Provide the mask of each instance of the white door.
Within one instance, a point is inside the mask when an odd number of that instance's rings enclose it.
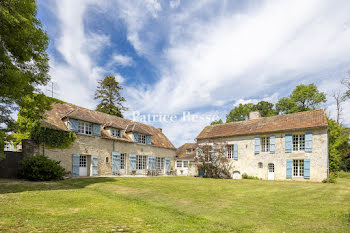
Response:
[[[274,164],[270,163],[269,165],[268,163],[268,180],[274,180]]]
[[[87,176],[87,156],[82,155],[80,156],[79,165],[79,176]]]
[[[125,168],[126,154],[124,153],[123,152],[120,156],[120,173],[121,175],[125,175],[125,170],[126,172]]]

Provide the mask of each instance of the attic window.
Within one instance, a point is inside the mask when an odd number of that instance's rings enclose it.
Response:
[[[80,121],[78,123],[78,132],[84,134],[91,135],[92,133],[92,123]]]
[[[192,150],[190,149],[186,149],[186,153],[191,153]]]
[[[121,133],[119,129],[111,128],[111,136],[116,137],[121,137]]]
[[[146,144],[146,135],[140,134],[138,134],[138,143],[145,144]]]

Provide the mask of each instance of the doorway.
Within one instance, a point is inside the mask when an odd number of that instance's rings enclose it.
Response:
[[[87,176],[87,156],[85,155],[80,155],[79,162],[79,176]]]
[[[269,163],[268,166],[268,180],[274,180],[274,164],[273,163]]]

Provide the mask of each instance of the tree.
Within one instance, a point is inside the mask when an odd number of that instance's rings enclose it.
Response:
[[[102,112],[120,117],[123,117],[122,112],[127,110],[127,108],[123,106],[123,102],[127,101],[120,94],[120,92],[123,88],[118,84],[120,83],[116,81],[114,76],[106,76],[104,79],[99,81],[99,85],[95,93],[95,99],[100,99],[100,103],[97,105],[96,110]]]
[[[37,10],[35,0],[2,0],[0,3],[0,92],[0,147],[3,147],[3,141],[5,136],[5,132],[13,130],[13,120],[10,114],[21,105],[23,100],[23,96],[31,95],[38,90],[38,85],[44,85],[49,81],[48,70],[48,56],[46,52],[48,45],[48,37],[41,27],[41,22],[36,18]]]
[[[210,125],[223,124],[223,121],[221,119],[211,122],[211,124]]]
[[[306,85],[302,84],[297,86],[293,91],[288,97],[281,98],[276,104],[276,109],[281,113],[287,113],[285,114],[305,111],[317,109],[321,103],[326,103],[326,96],[324,92],[319,92],[316,85],[312,83],[313,84]]]
[[[349,138],[349,129],[345,128],[342,128],[336,121],[332,119],[328,119],[329,133],[328,131],[329,143],[329,167],[330,171],[334,172],[339,171],[341,162],[343,157],[345,158],[348,154],[350,149],[348,140]]]
[[[230,122],[241,121],[247,120],[249,117],[249,113],[252,111],[259,111],[262,117],[272,116],[277,114],[277,110],[273,109],[274,105],[273,104],[266,101],[261,101],[256,104],[251,103],[245,104],[240,104],[240,105],[233,108],[226,116],[226,123]]]
[[[254,111],[259,111],[262,117],[266,117],[276,115],[277,113],[275,109],[274,108],[274,104],[271,103],[266,101],[261,101],[252,107]]]
[[[346,95],[343,94],[339,91],[333,91],[332,96],[334,99],[336,103],[336,121],[339,125],[340,123],[340,119],[342,112],[343,108],[342,110],[342,103],[344,103],[346,99]]]

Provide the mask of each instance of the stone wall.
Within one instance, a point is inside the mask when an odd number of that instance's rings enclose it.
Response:
[[[76,140],[73,145],[69,148],[65,149],[45,149],[45,154],[51,159],[61,161],[61,165],[65,168],[67,172],[72,172],[72,154],[76,153],[82,155],[87,155],[88,163],[88,175],[91,175],[90,167],[91,165],[91,155],[98,155],[98,172],[99,176],[105,176],[112,175],[112,152],[114,151],[122,153],[126,153],[126,174],[128,174],[128,156],[131,152],[131,154],[161,157],[169,157],[171,160],[171,167],[174,168],[175,148],[174,150],[148,145],[138,144],[136,143],[119,141],[110,139],[106,139],[96,136],[80,135],[79,133]],[[106,157],[108,157],[108,162],[106,162]],[[148,165],[148,158],[147,163]]]
[[[275,170],[274,176],[275,180],[286,180],[286,159],[303,159],[310,158],[310,179],[298,178],[292,178],[292,180],[300,180],[321,181],[328,177],[328,138],[327,129],[323,129],[321,130],[307,130],[308,132],[312,131],[313,135],[312,153],[307,153],[303,151],[289,153],[285,153],[285,133],[291,133],[291,132],[267,134],[262,134],[257,136],[263,137],[266,136],[275,135],[275,151],[274,155],[269,152],[261,152],[261,145],[259,154],[254,154],[254,138],[256,135],[231,137],[206,140],[198,140],[199,147],[207,143],[212,144],[212,142],[219,143],[238,144],[238,160],[230,160],[234,168],[232,173],[235,171],[241,175],[245,173],[251,176],[256,176],[263,179],[267,179],[268,173],[268,164],[273,162]],[[257,167],[260,162],[264,165],[262,168]],[[306,131],[296,131],[295,133],[305,133]]]
[[[21,152],[12,152],[6,151],[5,154],[5,158],[1,159],[0,160],[0,177],[3,178],[17,178],[18,176],[20,164],[20,162],[23,158],[23,156]]]

